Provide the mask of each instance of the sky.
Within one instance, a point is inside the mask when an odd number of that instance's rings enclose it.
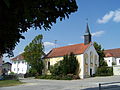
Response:
[[[46,31],[43,29],[40,30],[40,29],[35,30],[32,28],[25,33],[23,33],[23,36],[25,36],[25,39],[21,40],[20,41],[13,52],[14,52],[14,56],[16,56],[23,52],[26,45],[28,45],[37,35],[42,34],[43,36],[43,40],[45,48],[45,53],[48,53],[52,48],[70,45],[74,44],[83,43],[83,36],[85,32],[86,28],[86,23],[88,22],[90,31],[92,35],[92,39],[93,43],[94,41],[98,43],[99,44],[101,44],[102,48],[107,49],[120,48],[120,36],[119,38],[120,32],[120,0],[76,0],[77,2],[78,7],[78,11],[70,15],[69,19],[66,18],[65,20],[61,21],[58,20],[56,24],[53,24],[52,28],[48,31]],[[8,61],[11,59],[9,58],[4,57],[5,62],[6,61]],[[86,21],[87,17],[88,19],[88,21]]]

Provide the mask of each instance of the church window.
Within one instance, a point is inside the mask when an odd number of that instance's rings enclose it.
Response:
[[[93,55],[91,51],[90,54],[90,63],[93,64]]]
[[[85,64],[88,64],[88,54],[85,54],[85,58],[84,56],[85,60]]]
[[[97,55],[95,55],[95,63],[97,66]]]

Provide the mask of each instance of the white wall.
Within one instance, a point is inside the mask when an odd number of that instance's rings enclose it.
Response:
[[[120,58],[116,58],[116,65],[120,65]]]
[[[120,65],[117,65],[113,66],[113,74],[116,75],[120,75]]]
[[[28,65],[26,61],[25,63],[25,60],[19,60],[15,61],[12,61],[12,66],[11,71],[18,74],[25,74],[26,73],[28,69]],[[23,62],[24,62],[24,63],[23,64]]]
[[[96,63],[97,67],[99,66],[99,57],[92,43],[91,43],[90,47],[86,49],[85,53],[84,51],[84,56],[86,52],[88,55],[88,72],[90,76],[90,67],[92,70],[92,74],[95,74],[97,68],[95,66]],[[90,61],[90,52],[94,53],[93,54],[93,66],[91,66]],[[95,60],[95,54],[97,56],[97,60]],[[85,64],[85,63],[84,62],[84,64]]]
[[[116,63],[116,61],[114,57],[104,57],[104,60],[108,63],[106,64],[110,67],[112,67],[112,62]]]

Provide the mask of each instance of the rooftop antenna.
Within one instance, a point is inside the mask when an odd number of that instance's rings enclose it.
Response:
[[[55,40],[55,47],[56,49],[57,41],[57,40]]]

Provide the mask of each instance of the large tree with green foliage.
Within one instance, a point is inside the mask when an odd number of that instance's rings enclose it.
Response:
[[[32,27],[36,29],[39,28],[44,28],[45,30],[49,30],[53,24],[54,22],[55,24],[58,18],[61,20],[67,18],[65,17],[69,18],[69,15],[74,12],[77,11],[78,6],[77,8],[76,0],[0,0],[0,55],[7,53],[10,56],[14,55],[13,54],[13,52],[12,52],[17,44],[20,42],[20,39],[24,39],[24,36],[21,34],[27,31]]]
[[[107,64],[104,60],[104,55],[105,57],[104,50],[101,46],[102,45],[100,45],[96,42],[94,42],[94,46],[99,56],[99,67],[106,66],[107,66]]]
[[[38,74],[42,74],[42,69],[44,68],[44,64],[43,63],[42,58],[44,55],[44,48],[42,40],[43,36],[41,35],[39,35],[35,37],[30,44],[25,47],[23,55],[25,59],[31,67],[32,69],[37,71]]]
[[[53,66],[52,65],[51,72],[53,75],[61,75],[74,74],[74,75],[77,74],[77,70],[79,65],[78,62],[78,60],[77,60],[75,55],[72,53],[69,55],[65,55],[63,58],[63,60],[57,63]]]

